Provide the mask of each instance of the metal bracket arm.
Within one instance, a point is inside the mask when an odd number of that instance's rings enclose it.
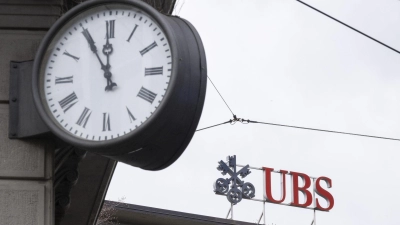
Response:
[[[39,137],[44,136],[50,133],[50,131],[41,118],[36,109],[32,94],[32,69],[33,61],[17,62],[11,61],[10,66],[10,80],[9,97],[10,101],[9,110],[9,139],[19,139],[31,137]]]

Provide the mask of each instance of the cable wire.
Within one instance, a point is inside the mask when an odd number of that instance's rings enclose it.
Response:
[[[311,6],[307,4],[300,0],[295,0],[300,3],[301,3],[306,6],[322,14],[339,23],[347,27],[372,40],[400,54],[400,51],[393,48],[374,38],[356,29],[333,17]]]
[[[228,121],[218,124],[203,128],[196,130],[196,132],[199,131],[207,129],[218,126],[225,124],[227,124],[231,122],[232,121]]]
[[[230,111],[234,116],[234,114],[231,109],[228,105],[227,103],[218,90],[208,75],[207,77],[210,81],[220,96]]]
[[[335,131],[329,130],[319,129],[304,127],[288,125],[272,123],[262,122],[249,120],[245,120],[240,118],[237,118],[221,94],[212,81],[208,75],[207,77],[210,81],[224,102],[232,114],[234,118],[226,122],[203,128],[196,130],[196,132],[199,131],[230,123],[232,125],[239,121],[244,124],[253,123],[263,124],[265,125],[278,126],[292,128],[308,130],[315,131],[332,133],[364,137],[381,139],[397,141],[400,141],[400,139],[392,138],[377,136],[367,135],[354,133]],[[295,0],[298,2],[320,13],[341,24],[374,41],[400,54],[400,51],[397,50],[372,37],[360,31],[329,15],[315,8],[300,0]]]
[[[244,124],[254,123],[266,125],[277,126],[283,127],[300,129],[307,130],[331,133],[348,135],[357,136],[361,137],[374,138],[387,140],[400,141],[400,139],[392,138],[377,136],[369,135],[354,133],[345,132],[329,130],[320,129],[305,127],[296,126],[288,125],[273,123],[262,122],[250,120],[246,119],[238,118],[234,114],[234,118],[222,123],[196,130],[196,132],[199,131],[211,128],[225,124],[229,124],[233,125],[237,122]]]
[[[349,135],[365,137],[372,138],[383,139],[387,140],[400,141],[400,139],[392,138],[377,136],[368,135],[353,133],[344,132],[328,130],[319,129],[304,127],[295,126],[279,124],[262,122],[255,121],[249,120],[249,123],[255,123],[268,125],[285,127],[292,128],[309,130],[316,131],[332,133]]]

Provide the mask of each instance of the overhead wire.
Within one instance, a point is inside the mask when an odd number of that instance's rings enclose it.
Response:
[[[233,120],[237,117],[236,116],[231,109],[219,91],[208,75],[207,77],[219,95],[225,104],[232,114],[234,119]],[[230,123],[231,123],[232,119],[231,120],[218,124],[210,126],[196,130],[196,132],[199,131],[211,128],[225,124]]]
[[[298,2],[320,13],[337,22],[345,26],[362,35],[384,46],[394,51],[399,54],[400,54],[400,51],[395,49],[392,47],[370,36],[351,26],[329,15],[304,2],[300,0],[295,0]]]
[[[237,118],[237,116],[235,115],[233,115],[233,119],[231,119],[225,122],[218,124],[210,126],[196,130],[196,132],[199,131],[211,128],[225,124],[231,123],[229,124],[233,125],[237,122],[241,122],[241,123],[245,124],[249,123],[249,120],[246,120],[241,118]]]
[[[297,126],[289,125],[274,123],[263,122],[245,119],[239,118],[238,119],[235,115],[234,119],[218,124],[200,129],[195,131],[199,131],[203,130],[230,123],[232,125],[233,125],[237,122],[239,122],[243,124],[250,124],[250,123],[267,125],[274,126],[278,126],[282,127],[300,129],[314,131],[331,133],[347,135],[363,137],[381,139],[387,140],[400,141],[400,139],[380,136],[368,135],[356,133],[345,132],[337,131],[322,129],[318,129],[314,128]]]
[[[225,124],[230,123],[230,121],[228,121],[218,124],[210,126],[196,130],[196,132],[199,131],[205,130],[211,128]]]
[[[220,96],[224,102],[225,104],[228,108],[232,114],[233,115],[235,115],[227,103],[223,97],[220,93],[216,86],[214,84],[209,76],[206,77],[210,80],[210,81]]]
[[[263,122],[248,120],[249,123],[256,123],[261,124],[274,126],[278,126],[292,128],[308,130],[315,131],[332,133],[348,135],[364,137],[381,139],[397,141],[400,141],[400,139],[386,137],[369,135],[355,133],[336,131],[331,130],[317,129],[313,128],[296,126],[280,124]]]
[[[297,126],[281,124],[274,123],[262,122],[250,120],[246,120],[241,118],[237,118],[212,81],[209,76],[207,76],[210,81],[232,114],[234,118],[228,121],[196,130],[196,132],[199,131],[211,128],[230,123],[233,126],[236,122],[240,122],[244,124],[254,123],[259,124],[284,127],[291,128],[307,130],[322,132],[326,132],[331,133],[347,135],[363,137],[380,139],[398,141],[400,141],[400,139],[380,136],[367,135],[363,134],[354,133],[337,131],[313,128]],[[295,0],[298,2],[320,13],[341,24],[374,41],[400,54],[400,52],[392,47],[356,29],[333,17],[315,8],[300,0]]]

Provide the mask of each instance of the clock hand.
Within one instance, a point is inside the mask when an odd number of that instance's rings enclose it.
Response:
[[[82,33],[88,42],[91,50],[94,54],[95,53],[101,65],[101,69],[104,70],[105,70],[106,67],[101,60],[98,55],[97,50],[97,46],[96,48],[95,43],[90,34],[88,30],[83,28],[82,26],[83,30]]]
[[[97,48],[95,45],[95,43],[88,30],[82,27],[83,30],[82,33],[86,39],[89,44],[91,51],[95,54],[101,65],[101,68],[104,72],[104,76],[107,80],[107,83],[106,90],[112,90],[112,87],[117,85],[110,80],[112,74],[111,73],[109,70],[110,66],[109,63],[109,59],[107,55],[107,65],[104,65],[97,52]],[[111,51],[112,53],[112,48]]]
[[[113,50],[112,44],[109,43],[109,31],[108,26],[109,28],[109,23],[110,22],[106,21],[106,38],[107,40],[105,45],[103,45],[103,49],[102,51],[105,56],[106,54],[107,59],[107,63],[105,66],[106,70],[105,71],[104,76],[107,80],[107,85],[105,88],[106,91],[111,90],[115,86],[117,86],[117,84],[113,82],[112,82],[111,78],[112,74],[110,71],[110,68],[111,66],[109,62],[109,56],[112,54]]]

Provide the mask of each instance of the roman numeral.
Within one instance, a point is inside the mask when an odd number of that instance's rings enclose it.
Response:
[[[142,87],[139,92],[137,96],[149,102],[150,103],[152,103],[156,97],[158,95],[154,93],[147,89],[143,87]]]
[[[77,62],[79,61],[79,57],[77,57],[73,55],[72,55],[65,50],[63,54],[64,55],[68,56],[72,58]]]
[[[109,20],[111,21],[106,21],[107,30],[107,34],[110,35],[107,37],[111,38],[114,38],[115,28],[115,20]]]
[[[77,97],[75,93],[74,92],[72,93],[60,101],[59,102],[60,105],[64,112],[65,113],[67,111],[74,105],[78,102],[77,99]]]
[[[157,46],[157,44],[155,41],[147,47],[140,51],[140,53],[142,56],[146,53],[150,51],[152,49]]]
[[[130,121],[131,123],[136,120],[136,119],[130,111],[128,107],[126,107]]]
[[[68,76],[70,77],[56,77],[55,82],[55,84],[69,83],[73,83],[73,76]]]
[[[82,113],[77,122],[75,123],[78,125],[83,127],[84,129],[90,117],[91,113],[89,109],[85,107],[85,108]]]
[[[111,131],[110,122],[110,115],[107,113],[103,113],[103,132],[106,131]]]
[[[163,66],[160,67],[146,68],[145,69],[145,76],[154,75],[162,75],[163,73]]]
[[[130,42],[130,40],[132,37],[134,33],[138,26],[136,23],[135,26],[133,29],[133,30],[130,35],[127,41],[128,42]]]

